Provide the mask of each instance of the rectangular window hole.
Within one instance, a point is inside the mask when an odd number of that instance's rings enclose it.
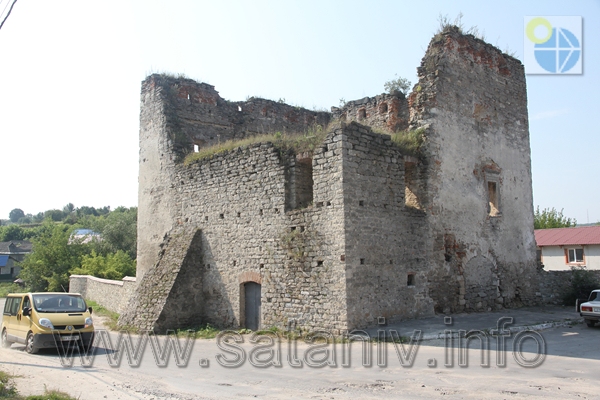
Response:
[[[345,254],[341,254],[343,255],[340,255],[340,261],[345,261]]]
[[[365,264],[365,259],[363,258],[360,259],[360,264],[363,265]]]
[[[323,207],[323,202],[317,202],[316,205],[318,207]]]
[[[415,274],[413,273],[409,273],[407,277],[407,286],[414,286],[415,284]]]
[[[295,231],[296,229],[295,225],[294,227],[293,225],[291,228],[291,231]]]
[[[391,258],[389,261],[390,265],[394,264],[393,263],[393,261]]]
[[[359,201],[359,206],[364,206],[364,201],[362,200]]]
[[[209,217],[207,216],[205,216],[205,221],[208,221],[209,219]]]
[[[259,215],[263,216],[261,215],[263,215],[263,211],[261,208],[259,211]]]
[[[237,261],[235,259],[233,262],[233,266],[236,266],[237,265]]]
[[[279,209],[277,208],[274,209],[275,214],[279,214]]]
[[[323,266],[323,261],[317,261],[317,266]]]
[[[328,207],[332,205],[333,204],[329,201],[328,200],[326,204]]]
[[[219,217],[220,219],[224,219],[224,214],[220,214]]]
[[[259,268],[262,269],[264,268],[264,264],[260,263],[262,264],[259,264]]]
[[[305,227],[304,226],[300,226],[300,232],[304,232],[305,231]]]
[[[237,212],[237,217],[241,217],[241,212]]]

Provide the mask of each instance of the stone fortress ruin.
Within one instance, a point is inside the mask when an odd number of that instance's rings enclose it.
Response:
[[[213,86],[187,79],[154,74],[143,81],[141,94],[137,288],[121,318],[119,324],[160,331],[209,323],[220,328],[326,329],[335,332],[376,325],[381,316],[391,321],[467,311],[484,311],[535,303],[539,297],[533,221],[532,187],[525,75],[522,62],[453,26],[434,36],[418,69],[419,81],[407,97],[398,92],[350,102],[329,112],[317,112],[254,97],[242,103],[223,100]],[[320,138],[312,151],[294,151],[273,140],[250,144],[189,162],[189,154],[219,143],[265,134],[288,135],[295,132]],[[410,152],[393,142],[391,134],[410,131],[420,145],[417,152]]]

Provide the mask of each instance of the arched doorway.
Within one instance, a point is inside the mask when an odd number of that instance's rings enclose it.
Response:
[[[245,318],[245,328],[253,330],[258,330],[260,326],[261,306],[261,285],[255,282],[244,282]]]

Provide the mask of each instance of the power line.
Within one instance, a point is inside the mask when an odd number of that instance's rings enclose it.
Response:
[[[4,24],[11,13],[12,10],[17,0],[14,0],[9,9],[7,14],[0,25],[0,30]]]

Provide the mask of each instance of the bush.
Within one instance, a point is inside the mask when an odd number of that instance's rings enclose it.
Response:
[[[586,267],[571,267],[572,273],[569,288],[568,286],[563,295],[563,305],[570,306],[575,305],[577,299],[587,299],[591,291],[599,288],[600,284],[596,275],[591,271],[584,268]]]

